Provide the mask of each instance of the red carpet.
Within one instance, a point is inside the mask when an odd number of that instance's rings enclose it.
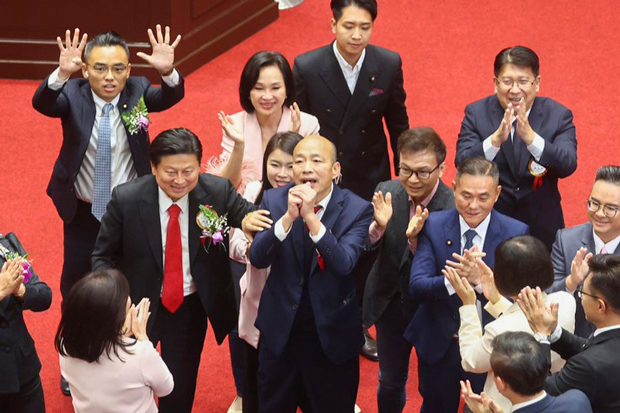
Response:
[[[447,142],[449,166],[444,181],[449,183],[454,175],[454,148],[466,104],[493,92],[492,65],[495,54],[505,46],[521,44],[532,47],[541,57],[541,95],[553,97],[574,111],[579,143],[579,166],[577,172],[561,184],[567,226],[585,220],[585,204],[595,170],[602,164],[619,164],[617,132],[620,128],[620,118],[614,111],[620,107],[617,46],[618,36],[614,29],[620,12],[620,3],[615,0],[602,0],[594,3],[553,0],[544,2],[528,0],[517,3],[486,2],[381,0],[372,43],[401,52],[403,60],[411,126],[433,126]],[[31,108],[31,99],[38,81],[0,81],[0,142],[2,149],[0,197],[0,232],[16,232],[29,252],[38,273],[53,289],[55,296],[51,309],[43,314],[27,314],[27,321],[43,364],[42,377],[49,412],[72,412],[70,399],[60,395],[58,361],[52,343],[59,316],[60,293],[58,288],[62,261],[62,224],[45,190],[61,141],[60,121],[39,115]],[[241,68],[252,53],[266,49],[281,51],[292,61],[297,54],[331,42],[329,2],[325,0],[306,0],[305,4],[283,13],[278,21],[189,76],[186,83],[186,98],[169,112],[153,115],[152,136],[169,127],[187,126],[200,136],[205,147],[205,158],[219,153],[221,134],[216,115],[220,109],[231,113],[239,110],[237,90]],[[225,412],[234,395],[227,345],[218,348],[210,334],[204,349],[195,406],[195,412]],[[376,412],[377,364],[363,360],[358,403],[365,413]],[[416,365],[412,360],[407,412],[419,411]]]

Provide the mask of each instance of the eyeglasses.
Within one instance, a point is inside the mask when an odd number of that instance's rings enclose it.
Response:
[[[438,164],[436,167],[429,171],[423,170],[418,171],[414,171],[406,167],[399,166],[399,176],[407,179],[411,177],[414,173],[419,180],[425,180],[429,179],[431,174],[438,169],[441,164]]]
[[[582,299],[582,295],[586,295],[593,298],[602,300],[605,301],[601,297],[587,293],[583,291],[583,284],[581,284],[577,289],[576,291],[579,298]]]
[[[596,213],[603,207],[603,212],[606,217],[611,218],[615,217],[618,211],[618,207],[606,204],[604,205],[594,200],[588,199],[586,201],[588,210],[591,212]]]
[[[527,89],[534,84],[536,80],[532,80],[524,78],[514,81],[511,79],[506,78],[502,79],[496,79],[496,84],[501,87],[507,89],[511,89],[515,85],[521,89]]]
[[[112,70],[112,73],[116,75],[120,75],[124,74],[127,70],[128,66],[121,64],[117,64],[110,66],[101,63],[97,63],[93,65],[87,64],[86,65],[91,67],[95,73],[100,74],[107,74],[109,70]]]

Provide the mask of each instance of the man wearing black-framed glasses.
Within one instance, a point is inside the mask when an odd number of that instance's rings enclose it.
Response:
[[[620,207],[620,166],[603,166],[597,172],[589,198],[584,202],[589,222],[572,227],[559,230],[552,248],[551,254],[555,273],[555,280],[553,285],[547,292],[564,291],[574,293],[578,287],[582,285],[588,270],[587,261],[594,254],[620,254],[620,215],[617,211]],[[580,297],[576,296],[577,304],[575,334],[587,338],[594,330],[594,326],[586,320]]]
[[[540,239],[550,248],[557,230],[565,227],[558,184],[558,180],[571,175],[577,168],[577,145],[572,112],[561,104],[549,98],[537,96],[540,89],[539,60],[535,52],[523,46],[505,48],[495,57],[493,82],[495,94],[467,105],[457,143],[456,166],[466,159],[479,156],[496,163],[500,171],[501,196],[496,205],[498,211],[528,224],[532,235]]]
[[[550,344],[550,349],[556,351],[567,362],[560,371],[546,378],[544,389],[550,396],[556,396],[571,389],[581,390],[588,396],[594,413],[610,413],[620,411],[620,383],[617,379],[617,373],[620,369],[620,291],[620,256],[612,254],[597,254],[590,259],[588,265],[591,272],[577,291],[581,299],[586,318],[596,327],[592,336],[588,339],[572,334],[558,326],[557,309],[548,306],[541,298],[542,294],[539,288],[535,292],[527,286],[519,295],[519,304],[527,318],[537,340],[544,344]]]

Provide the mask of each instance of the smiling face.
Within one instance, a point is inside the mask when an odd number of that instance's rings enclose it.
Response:
[[[127,80],[130,74],[131,66],[128,62],[128,57],[126,51],[119,45],[113,46],[96,46],[91,49],[86,65],[82,70],[83,76],[88,79],[91,88],[96,95],[107,102],[111,102],[124,88]]]
[[[470,228],[476,228],[491,212],[501,192],[501,186],[495,184],[494,179],[490,176],[476,176],[467,174],[463,174],[453,184],[456,208],[458,212],[463,218]]]
[[[350,65],[355,66],[363,51],[370,39],[373,28],[373,22],[371,14],[366,10],[355,5],[351,5],[342,9],[342,15],[338,21],[332,18],[331,23],[332,31],[336,36],[336,45],[340,53]]]
[[[293,158],[293,169],[294,179],[296,184],[309,184],[317,194],[316,202],[319,202],[328,195],[331,189],[332,181],[340,174],[340,164],[335,161],[335,151],[331,142],[324,138],[319,136],[309,136],[300,141],[295,148]]]
[[[524,102],[526,106],[526,110],[530,109],[539,90],[540,84],[540,76],[536,77],[531,68],[524,68],[508,63],[503,66],[498,76],[494,79],[495,83],[495,90],[502,108],[506,109],[511,102],[513,106],[518,105]],[[506,87],[502,82],[512,82],[511,87]],[[529,81],[525,86],[520,86],[519,81],[525,82],[526,80]]]
[[[400,170],[402,171],[399,177],[401,182],[407,193],[417,204],[424,200],[433,190],[437,182],[442,176],[446,166],[444,161],[438,166],[437,157],[434,151],[430,150],[425,150],[417,152],[400,152]],[[422,180],[414,173],[407,177],[405,177],[410,171],[421,172],[428,172],[432,171],[428,179]]]
[[[266,117],[274,115],[279,117],[282,113],[282,107],[286,98],[286,89],[284,79],[282,73],[278,67],[272,65],[260,68],[259,76],[256,83],[250,93],[250,100],[259,117]]]
[[[272,187],[275,188],[284,186],[293,181],[293,156],[279,149],[275,149],[268,157],[267,162],[267,178]]]
[[[599,204],[600,206],[597,212],[588,211],[588,218],[592,225],[597,235],[606,243],[612,240],[620,235],[620,213],[616,213],[614,217],[608,217],[604,214],[603,210],[606,205],[617,209],[620,208],[620,186],[601,180],[599,180],[594,183],[590,196],[590,200]]]
[[[155,176],[158,186],[175,202],[190,192],[196,187],[199,178],[200,166],[196,154],[176,154],[172,155],[161,156],[161,160],[157,166],[152,165],[152,172]]]

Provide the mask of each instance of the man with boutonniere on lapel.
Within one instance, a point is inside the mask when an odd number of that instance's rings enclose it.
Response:
[[[422,413],[452,413],[458,410],[460,398],[460,380],[470,380],[473,390],[479,394],[483,388],[487,375],[466,373],[461,366],[458,334],[460,321],[459,310],[462,303],[451,283],[441,274],[445,266],[452,267],[473,286],[477,293],[479,313],[484,325],[493,319],[483,308],[487,301],[482,293],[481,275],[477,270],[476,259],[481,258],[490,268],[494,266],[494,251],[500,243],[515,236],[529,234],[527,225],[493,210],[503,188],[499,185],[500,173],[496,165],[483,158],[470,158],[459,164],[453,186],[456,208],[430,213],[418,237],[417,246],[410,272],[409,291],[412,299],[420,305],[405,332],[405,338],[415,346],[418,358],[419,391],[423,398]]]
[[[200,174],[202,146],[197,136],[187,129],[170,129],[159,134],[150,145],[149,153],[153,175],[144,176],[115,187],[103,219],[92,257],[93,270],[115,267],[128,278],[132,302],[138,302],[145,297],[150,300],[152,315],[147,326],[147,333],[154,345],[161,343],[161,355],[174,377],[174,389],[171,394],[158,400],[160,412],[191,413],[199,365],[209,319],[219,345],[237,323],[237,313],[228,257],[228,238],[225,231],[218,236],[204,238],[203,230],[213,230],[215,226],[204,222],[206,207],[210,216],[213,210],[219,219],[226,218],[226,225],[256,232],[272,223],[267,216],[252,212],[257,208],[243,199],[228,180],[208,174]]]
[[[174,50],[180,41],[180,35],[170,45],[170,30],[167,26],[164,33],[158,24],[156,38],[150,28],[148,33],[153,51],[150,56],[140,52],[136,54],[154,67],[162,76],[162,88],[154,88],[145,77],[130,77],[129,49],[124,39],[114,32],[99,34],[87,42],[87,33],[80,38],[80,31],[76,28],[73,37],[67,29],[65,45],[59,36],[57,40],[60,51],[59,67],[42,82],[35,93],[32,102],[35,109],[44,115],[61,119],[63,132],[62,145],[47,190],[64,224],[64,254],[60,288],[62,296],[66,296],[73,285],[91,271],[90,258],[100,226],[100,221],[115,186],[151,172],[148,157],[149,140],[148,129],[148,113],[166,110],[180,101],[184,95],[184,80],[174,68]],[[69,385],[61,378],[61,391],[69,396]],[[68,79],[79,70],[84,79]]]
[[[388,143],[393,153],[394,174],[398,176],[399,158],[397,145],[399,136],[409,128],[401,57],[397,52],[369,44],[377,14],[377,0],[331,0],[330,6],[332,11],[331,28],[336,39],[330,44],[298,56],[295,60],[293,69],[296,87],[296,100],[301,110],[317,117],[321,128],[321,134],[334,143],[337,149],[337,157],[342,169],[340,186],[350,190],[370,202],[378,183],[390,180],[393,176],[388,153]],[[360,301],[364,295],[365,284],[376,255],[364,253],[354,272]],[[378,360],[376,344],[370,335],[366,333],[366,342],[361,354],[374,361]],[[389,140],[384,131],[384,120],[389,134]]]
[[[549,98],[537,96],[541,83],[539,58],[533,50],[523,46],[505,48],[497,54],[494,64],[494,80],[495,94],[467,105],[457,143],[456,166],[468,158],[479,156],[496,163],[500,172],[501,195],[496,205],[498,211],[527,224],[532,235],[542,240],[550,252],[558,229],[565,228],[557,180],[570,176],[577,169],[577,144],[572,112],[561,104]]]

